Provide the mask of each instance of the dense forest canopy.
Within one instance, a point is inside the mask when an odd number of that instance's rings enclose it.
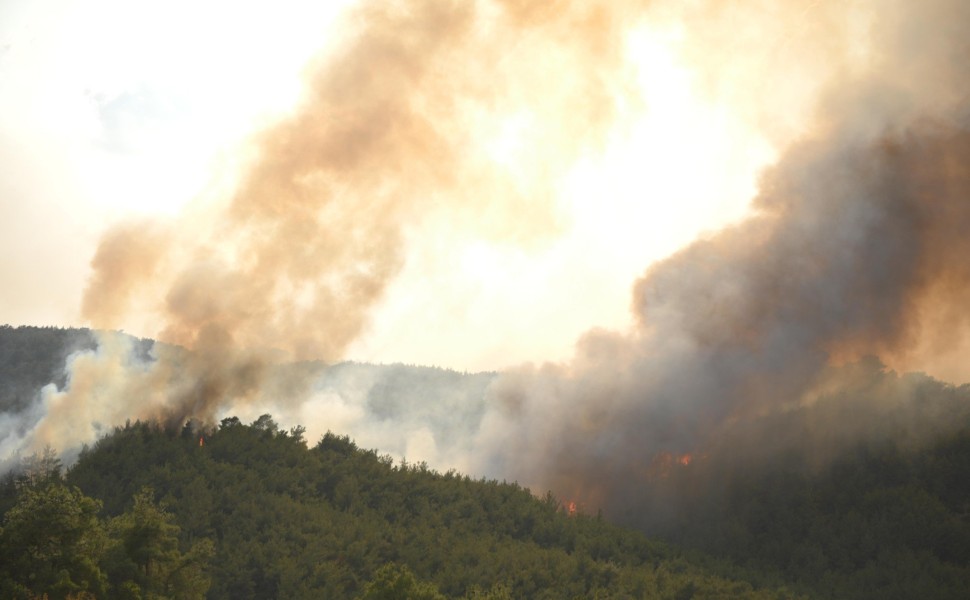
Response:
[[[51,597],[164,598],[569,598],[604,597],[655,598],[794,598],[779,586],[756,586],[739,576],[724,578],[663,544],[610,524],[597,516],[571,512],[550,493],[540,499],[516,484],[473,479],[455,472],[437,473],[424,464],[394,463],[389,457],[359,448],[347,437],[329,433],[309,448],[300,428],[281,430],[268,414],[249,425],[228,417],[214,430],[187,425],[179,432],[141,421],[122,428],[84,452],[62,478],[57,460],[41,456],[20,473],[6,477],[0,499],[5,515],[2,535],[4,597],[23,598],[47,592]],[[70,508],[70,522],[46,521],[36,507],[61,506]]]

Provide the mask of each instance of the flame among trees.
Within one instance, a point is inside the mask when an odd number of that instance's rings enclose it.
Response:
[[[690,453],[676,454],[668,451],[664,451],[657,454],[650,463],[646,473],[648,479],[668,477],[675,469],[689,467],[694,461],[694,455]]]

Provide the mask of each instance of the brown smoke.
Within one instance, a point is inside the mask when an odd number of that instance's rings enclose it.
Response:
[[[554,189],[558,178],[585,148],[594,147],[619,116],[618,101],[636,101],[623,69],[623,14],[602,4],[558,3],[555,10],[538,10],[533,3],[412,1],[399,3],[365,2],[345,18],[346,36],[333,55],[317,62],[310,75],[304,99],[296,112],[256,137],[256,158],[243,175],[234,196],[221,207],[191,211],[167,227],[137,223],[120,225],[103,236],[83,304],[83,314],[95,327],[117,327],[132,315],[148,315],[159,328],[146,333],[193,350],[198,362],[189,371],[201,379],[189,395],[174,398],[174,419],[205,415],[227,400],[243,401],[258,388],[262,364],[284,358],[336,360],[367,326],[370,312],[402,267],[408,238],[434,212],[473,235],[519,243],[539,243],[559,228]],[[493,156],[480,142],[504,127],[510,116],[519,120],[507,156]],[[249,385],[230,384],[242,372]]]

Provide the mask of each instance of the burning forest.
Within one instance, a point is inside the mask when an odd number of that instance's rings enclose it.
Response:
[[[653,532],[686,539],[684,514],[727,499],[747,472],[779,470],[808,478],[885,443],[915,452],[960,434],[968,420],[970,261],[970,5],[963,1],[797,2],[780,7],[761,2],[523,2],[518,0],[362,2],[349,5],[326,49],[305,69],[303,91],[292,109],[251,136],[230,189],[187,205],[171,217],[116,220],[98,239],[79,301],[81,322],[95,329],[95,343],[66,355],[60,378],[35,391],[30,404],[3,414],[4,459],[44,447],[76,448],[131,419],[155,420],[176,430],[191,421],[210,428],[227,415],[270,412],[317,435],[334,429],[395,455],[557,493],[570,515],[594,513]],[[446,356],[483,358],[477,375],[362,366],[385,351],[425,345]],[[716,196],[748,194],[739,212],[708,204],[719,216],[662,241],[663,231],[704,208],[686,205],[691,195]],[[603,324],[572,308],[615,288],[623,290],[624,316],[602,309]],[[579,338],[550,356],[534,349],[561,324]],[[113,330],[123,327],[158,341],[147,347]],[[495,335],[494,350],[466,350]]]

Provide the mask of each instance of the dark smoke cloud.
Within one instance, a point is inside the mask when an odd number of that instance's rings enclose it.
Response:
[[[912,356],[919,339],[966,335],[965,303],[970,286],[967,233],[970,222],[970,103],[966,57],[970,26],[965,2],[936,2],[918,6],[894,5],[873,19],[871,68],[839,78],[820,107],[815,129],[787,150],[775,166],[764,173],[750,219],[699,241],[649,269],[634,287],[632,308],[638,323],[633,333],[592,332],[578,343],[575,358],[567,364],[527,367],[503,376],[491,390],[492,411],[483,422],[481,447],[491,449],[479,468],[523,481],[642,523],[658,483],[681,457],[721,452],[720,467],[732,462],[722,454],[745,438],[766,437],[752,423],[770,423],[764,417],[804,407],[837,377],[827,375],[835,364],[856,361],[869,354],[931,361],[933,356]],[[946,426],[947,417],[922,415],[938,427]],[[863,413],[876,416],[875,404],[855,406]],[[927,315],[948,315],[944,321],[926,319]],[[751,460],[752,450],[734,464]]]

